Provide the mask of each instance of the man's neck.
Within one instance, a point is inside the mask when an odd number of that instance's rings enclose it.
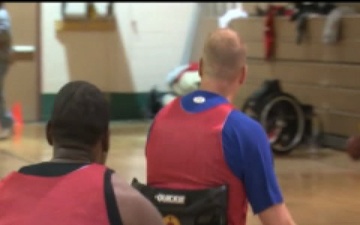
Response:
[[[58,147],[54,147],[54,151],[53,158],[49,161],[52,162],[57,162],[72,163],[76,162],[81,163],[90,163],[92,162],[91,158],[91,152],[83,149],[65,148]]]
[[[203,80],[199,88],[199,90],[202,90],[211,92],[219,95],[224,97],[230,102],[234,101],[233,100],[233,95],[230,88],[228,83],[224,82],[221,83],[221,82],[210,80]]]

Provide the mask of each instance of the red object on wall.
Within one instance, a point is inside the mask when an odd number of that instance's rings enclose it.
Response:
[[[265,59],[269,59],[273,56],[274,42],[275,37],[274,28],[274,16],[272,10],[270,10],[266,16],[265,19],[265,34],[264,38],[265,50]]]
[[[274,18],[276,15],[280,15],[290,17],[293,15],[294,11],[290,9],[288,9],[283,6],[279,6],[269,5],[265,19],[265,25],[264,23],[265,28],[264,35],[265,55],[265,59],[269,60],[274,54],[275,31],[274,26],[275,26],[274,22]]]

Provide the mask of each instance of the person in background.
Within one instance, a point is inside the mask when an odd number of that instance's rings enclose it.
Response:
[[[0,181],[0,225],[16,224],[59,225],[77,225],[81,224],[92,225],[163,225],[162,216],[151,203],[136,190],[129,185],[112,170],[104,166],[108,154],[110,134],[109,129],[109,107],[108,103],[99,89],[90,83],[83,81],[75,81],[67,84],[60,90],[56,97],[51,118],[46,127],[46,137],[48,142],[53,148],[53,158],[49,161],[30,165],[23,167],[18,171],[10,174]]]
[[[0,139],[4,139],[10,136],[12,131],[13,121],[11,114],[7,111],[5,98],[4,93],[5,95],[5,78],[9,70],[9,68],[13,61],[12,41],[11,26],[11,22],[9,14],[4,5],[4,2],[0,2],[0,126],[1,124],[0,131]]]
[[[229,193],[228,210],[227,215],[228,225],[246,225],[247,206],[249,201],[254,213],[258,215],[263,225],[291,225],[295,224],[286,206],[273,168],[271,148],[266,133],[261,125],[236,109],[231,103],[244,82],[247,73],[245,45],[237,33],[230,29],[223,28],[215,30],[206,40],[200,65],[199,74],[201,78],[200,88],[182,97],[178,97],[158,112],[149,130],[146,148],[147,176],[147,185],[159,188],[191,190],[211,188],[227,184]]]

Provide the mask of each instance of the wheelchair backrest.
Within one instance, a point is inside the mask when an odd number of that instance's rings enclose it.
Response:
[[[180,190],[157,188],[140,183],[136,178],[134,178],[131,185],[146,197],[159,211],[162,214],[165,225],[227,225],[227,189],[226,185],[208,189],[194,190]]]

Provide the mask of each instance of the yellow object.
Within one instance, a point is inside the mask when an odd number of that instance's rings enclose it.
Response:
[[[181,225],[179,220],[178,219],[178,218],[173,215],[165,215],[167,216],[163,217],[163,221],[165,225]]]
[[[94,3],[88,3],[87,11],[87,15],[89,19],[94,19],[98,16],[97,15],[96,9]]]
[[[114,20],[103,20],[91,19],[87,19],[85,20],[76,20],[70,21],[72,20],[66,21],[55,21],[55,25],[57,32],[72,31],[80,31],[84,32],[91,31],[96,31],[111,32],[116,30],[116,24]]]

